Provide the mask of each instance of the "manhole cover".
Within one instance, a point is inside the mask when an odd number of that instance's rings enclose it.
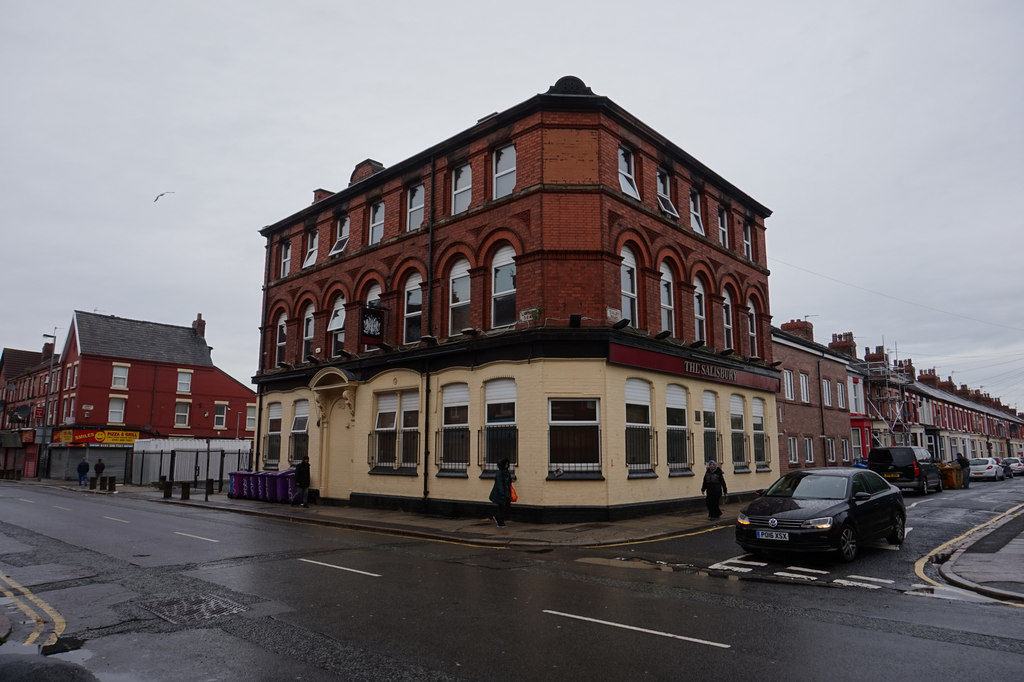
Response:
[[[144,604],[142,605],[159,617],[173,624],[178,625],[206,621],[225,616],[244,612],[248,610],[245,606],[214,595],[199,595],[192,597],[179,598]]]

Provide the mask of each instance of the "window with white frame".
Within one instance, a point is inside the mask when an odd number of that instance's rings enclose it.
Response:
[[[809,379],[809,375],[805,373],[799,373],[800,382],[801,402],[805,403],[809,403],[811,399],[810,396]]]
[[[640,197],[635,179],[634,170],[634,157],[633,152],[620,146],[618,157],[618,169],[620,188],[622,192],[637,199],[641,198]]]
[[[751,225],[745,222],[743,228],[743,246],[744,256],[749,260],[753,260],[752,241],[752,232]]]
[[[789,464],[798,464],[799,460],[798,441],[797,437],[787,437],[788,455]]]
[[[835,439],[830,437],[825,439],[825,447],[826,451],[827,461],[831,463],[836,463],[836,458]]]
[[[455,168],[452,172],[451,182],[452,192],[452,216],[465,211],[470,207],[472,192],[472,173],[470,164],[465,164]]]
[[[442,425],[440,451],[440,470],[445,471],[467,471],[470,453],[469,410],[469,389],[466,383],[445,384],[442,388]]]
[[[650,383],[640,379],[627,379],[625,386],[625,413],[626,419],[625,442],[625,457],[627,469],[630,473],[653,471],[654,464],[653,455],[653,433],[651,425],[651,410]]]
[[[291,462],[298,462],[308,455],[308,436],[309,400],[297,400],[294,404],[294,412],[289,443],[289,458]]]
[[[727,210],[723,207],[718,208],[718,228],[720,244],[724,247],[729,248],[728,216]]]
[[[845,384],[841,381],[837,381],[836,390],[837,388],[837,404],[840,409],[847,409],[846,392],[846,388]]]
[[[183,370],[179,369],[177,372],[177,380],[176,389],[178,393],[190,393],[191,389],[193,373],[191,370]]]
[[[380,394],[377,398],[377,416],[371,446],[371,467],[381,467],[395,469],[415,469],[418,463],[419,441],[419,427],[418,414],[419,410],[418,391],[413,390]]]
[[[694,283],[693,305],[694,311],[694,329],[695,341],[706,342],[706,303],[704,286],[700,278],[695,278]]]
[[[784,397],[788,400],[795,400],[794,377],[792,370],[783,370]]]
[[[350,219],[348,214],[337,216],[335,227],[335,240],[329,253],[330,257],[344,252],[348,245],[350,233]]]
[[[516,306],[516,266],[514,261],[515,253],[511,246],[505,245],[496,252],[492,262],[492,324],[494,328],[513,325],[517,321]]]
[[[302,266],[304,268],[311,266],[316,263],[318,252],[318,230],[313,229],[306,232],[306,254],[305,254]]]
[[[516,183],[516,149],[514,145],[507,145],[495,150],[493,157],[493,198],[497,199],[509,195],[514,191]]]
[[[601,472],[600,419],[599,401],[595,399],[574,399],[550,398],[549,403],[549,439],[548,454],[550,475],[556,477],[571,473],[597,473]]]
[[[190,406],[190,402],[184,401],[179,401],[175,403],[175,411],[174,426],[178,428],[189,427]]]
[[[853,456],[858,460],[863,457],[863,453],[862,438],[860,429],[851,429],[851,441],[853,445]]]
[[[424,203],[425,199],[424,186],[421,184],[417,184],[407,189],[407,208],[406,231],[412,231],[418,229],[422,226],[424,219]]]
[[[679,472],[691,470],[691,464],[689,456],[689,436],[687,416],[687,395],[686,390],[682,385],[670,384],[666,388],[665,400],[666,408],[666,457],[670,472]]]
[[[112,368],[112,375],[111,388],[127,388],[128,384],[128,377],[130,365],[124,364],[114,364]]]
[[[841,441],[841,454],[843,462],[849,462],[851,457],[850,446],[850,440],[844,437]]]
[[[705,234],[700,204],[700,195],[699,191],[695,189],[691,189],[689,196],[689,208],[691,228],[701,235]]]
[[[277,402],[268,404],[268,414],[267,433],[265,438],[264,457],[264,463],[268,466],[277,466],[280,458],[281,446],[282,416],[282,404]]]
[[[422,305],[423,291],[421,286],[422,278],[418,272],[408,276],[404,292],[404,343],[416,343],[423,336],[422,327]]]
[[[806,463],[814,463],[814,452],[813,439],[806,436],[804,440],[805,460]]]
[[[623,247],[621,253],[622,262],[620,270],[621,294],[621,317],[629,320],[630,326],[637,327],[637,264],[632,250],[627,247]]]
[[[657,193],[659,205],[662,211],[678,219],[679,215],[671,199],[671,176],[668,170],[663,169],[659,169],[658,174],[658,178]]]
[[[752,401],[752,420],[753,442],[753,451],[755,466],[759,468],[766,468],[768,464],[768,445],[765,421],[766,404],[764,400],[760,398],[754,398]]]
[[[303,317],[303,344],[301,357],[304,359],[312,355],[314,348],[315,326],[315,311],[314,307],[311,303],[305,309]]]
[[[381,242],[383,237],[385,214],[385,203],[381,200],[372,203],[370,208],[369,221],[369,244],[373,245]]]
[[[245,431],[255,431],[257,415],[257,406],[253,404],[249,404],[246,407]]]
[[[675,336],[674,293],[673,275],[668,263],[662,263],[660,270],[660,299],[661,327],[662,331],[669,331],[671,336]]]
[[[751,356],[760,357],[759,349],[759,345],[757,329],[757,320],[756,309],[752,299],[747,299],[747,322],[749,350]]]
[[[330,320],[328,324],[327,331],[330,336],[332,350],[331,357],[339,357],[344,349],[345,343],[345,321],[346,317],[345,310],[346,299],[341,293],[335,299]]]
[[[486,419],[482,441],[483,449],[482,457],[484,470],[492,472],[497,470],[497,464],[505,458],[513,465],[518,465],[518,435],[516,410],[517,406],[517,389],[515,381],[509,378],[489,380],[484,384]]]
[[[471,326],[471,285],[469,271],[470,265],[466,259],[459,259],[453,266],[449,276],[449,335],[455,335]]]
[[[110,397],[108,407],[108,423],[113,424],[123,424],[125,419],[126,397]]]
[[[285,277],[290,273],[291,251],[291,244],[288,240],[281,243],[280,256],[280,277]]]
[[[286,361],[285,352],[286,354],[287,330],[287,318],[285,313],[281,313],[278,318],[276,329],[276,345],[275,364],[279,364]]]
[[[227,412],[229,408],[227,404],[223,403],[215,404],[214,425],[214,429],[226,429],[227,423]]]
[[[733,308],[731,296],[727,289],[723,293],[723,335],[724,347],[727,349],[734,349],[733,322]]]
[[[704,460],[705,464],[713,460],[719,461],[718,450],[717,411],[717,394],[712,391],[704,391],[702,402],[703,441],[704,449]]]
[[[822,381],[822,400],[825,407],[832,407],[832,380],[825,378]]]
[[[730,397],[730,419],[732,460],[734,468],[739,469],[746,468],[748,464],[746,448],[745,414],[743,397],[733,393]]]

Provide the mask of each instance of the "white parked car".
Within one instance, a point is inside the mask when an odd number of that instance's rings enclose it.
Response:
[[[970,470],[971,480],[981,480],[985,479],[992,480],[1005,480],[1005,473],[1003,468],[995,458],[976,458],[970,460]]]
[[[1003,459],[1003,463],[1009,466],[1013,477],[1021,475],[1024,475],[1024,460],[1018,457],[1009,457]]]

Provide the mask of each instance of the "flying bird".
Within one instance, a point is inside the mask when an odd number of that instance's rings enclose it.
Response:
[[[168,194],[172,194],[176,192],[170,191],[166,191],[168,192],[163,192],[157,195],[153,201],[154,201],[154,203],[160,199],[162,197]]]

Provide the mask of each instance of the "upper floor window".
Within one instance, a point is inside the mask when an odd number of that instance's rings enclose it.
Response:
[[[423,336],[422,329],[422,303],[423,291],[421,286],[422,276],[416,273],[409,277],[406,283],[404,294],[404,343],[415,343]]]
[[[302,266],[304,268],[311,266],[316,263],[318,251],[318,231],[314,229],[307,232],[306,237],[306,252]]]
[[[846,388],[844,384],[840,380],[836,385],[837,391],[837,404],[840,409],[846,409],[847,405],[846,400]]]
[[[415,230],[421,227],[424,220],[424,187],[421,183],[407,189],[407,216],[406,227],[407,231]]]
[[[753,299],[747,299],[747,319],[749,347],[749,352],[752,357],[760,357],[757,328],[758,324],[756,310]]]
[[[470,164],[463,164],[452,171],[452,214],[454,215],[467,210],[470,206],[472,191],[472,172]]]
[[[516,182],[516,150],[514,145],[509,145],[497,149],[494,153],[494,161],[493,198],[497,199],[511,194],[514,190]]]
[[[471,326],[470,307],[471,288],[468,261],[464,259],[459,259],[452,268],[449,278],[449,334],[454,335]]]
[[[733,307],[730,293],[727,290],[723,292],[723,341],[726,349],[731,349],[735,348],[734,344],[733,329]]]
[[[306,307],[303,317],[303,345],[301,358],[305,359],[312,355],[314,347],[315,325],[315,313],[314,306],[311,304]]]
[[[227,404],[220,403],[215,405],[214,426],[215,429],[225,429],[227,421],[227,412],[229,408]]]
[[[328,324],[327,330],[331,337],[332,350],[331,357],[338,357],[344,349],[345,341],[345,305],[346,301],[344,295],[339,294],[335,300],[332,312],[331,318]]]
[[[126,365],[114,364],[112,370],[112,375],[111,388],[126,388],[128,385],[128,375],[130,366]]]
[[[342,215],[337,218],[335,229],[335,241],[330,251],[329,255],[335,255],[344,252],[349,241],[350,229],[350,219],[348,215]]]
[[[721,206],[718,210],[718,223],[719,239],[722,246],[727,247],[729,246],[728,216],[726,209]]]
[[[800,373],[800,381],[801,401],[805,403],[809,403],[811,399],[810,396],[810,389],[809,376],[805,373]]]
[[[695,189],[691,189],[689,197],[689,207],[691,228],[704,236],[705,232],[701,215],[700,198],[699,192]]]
[[[371,245],[379,243],[383,237],[385,212],[385,206],[383,201],[376,201],[370,206],[369,231],[369,242]]]
[[[661,275],[659,288],[660,292],[661,327],[662,331],[668,331],[671,335],[675,336],[674,321],[674,291],[673,278],[671,269],[667,263],[662,263],[660,270]]]
[[[829,407],[832,405],[832,381],[826,378],[822,380],[822,398],[824,406]]]
[[[699,341],[706,342],[706,313],[705,292],[703,284],[699,277],[694,282],[694,297],[693,301],[694,313],[694,327],[695,341]]]
[[[621,271],[621,314],[623,319],[628,319],[631,326],[637,327],[637,266],[633,252],[627,247],[623,247],[621,254],[622,260]]]
[[[641,198],[640,197],[635,179],[634,170],[634,159],[633,152],[620,146],[618,156],[618,170],[620,186],[621,191],[637,199]]]
[[[178,401],[175,405],[175,410],[174,427],[189,427],[190,403],[186,401]]]
[[[290,273],[291,249],[291,244],[288,240],[281,243],[280,258],[280,277],[285,277]]]
[[[178,370],[177,375],[177,392],[182,393],[190,393],[193,373],[189,370]]]
[[[657,192],[659,207],[665,212],[677,218],[680,217],[671,199],[671,177],[668,171],[663,169],[659,169],[657,177]]]
[[[515,253],[511,246],[507,245],[500,248],[496,253],[492,262],[492,327],[510,326],[516,323],[516,266],[514,261]]]
[[[787,400],[795,400],[795,393],[794,376],[792,370],[785,369],[787,370],[783,370],[783,375],[784,395]]]
[[[117,424],[124,424],[125,412],[126,399],[122,397],[112,397],[109,399],[108,416],[108,423]]]
[[[285,313],[281,313],[278,319],[276,327],[276,347],[275,364],[279,364],[286,361],[285,353],[287,338],[287,318]]]
[[[246,406],[246,414],[245,429],[248,431],[253,431],[256,425],[257,411],[257,406],[251,404]]]
[[[743,246],[744,256],[749,260],[753,260],[752,239],[752,234],[751,225],[745,222],[743,226]]]

